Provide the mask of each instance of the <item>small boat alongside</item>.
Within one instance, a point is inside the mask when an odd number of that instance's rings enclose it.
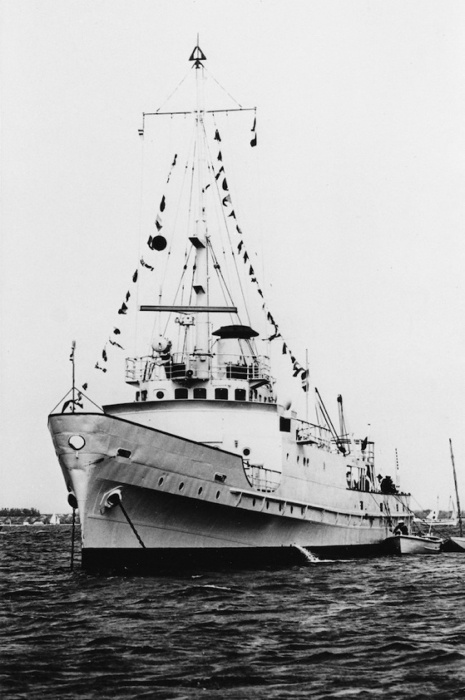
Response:
[[[440,552],[443,541],[441,538],[435,536],[406,534],[397,534],[390,537],[386,538],[385,543],[387,553],[400,555],[411,554],[435,554]]]

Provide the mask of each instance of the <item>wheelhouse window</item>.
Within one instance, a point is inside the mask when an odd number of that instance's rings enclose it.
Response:
[[[228,400],[228,389],[226,388],[216,388],[215,391],[215,399],[218,400]]]
[[[280,416],[280,431],[283,432],[290,432],[291,430],[291,419]]]
[[[188,397],[188,389],[184,388],[176,388],[174,392],[174,398],[177,399],[187,399]]]
[[[246,399],[246,390],[244,389],[236,389],[235,392],[235,400],[238,401],[245,401]]]
[[[207,392],[206,388],[203,387],[193,388],[193,398],[196,399],[206,399],[207,397]]]

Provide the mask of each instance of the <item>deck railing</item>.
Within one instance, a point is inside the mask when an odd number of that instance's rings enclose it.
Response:
[[[245,474],[248,481],[251,486],[259,491],[266,492],[274,492],[280,484],[281,480],[281,472],[275,470],[263,468],[263,465],[252,465],[249,461],[244,459],[243,464]]]
[[[200,367],[204,379],[206,370],[210,379],[243,379],[249,381],[271,380],[269,358],[265,356],[254,356],[223,354],[216,354],[212,356],[202,355],[202,363],[198,354],[173,353],[168,360],[163,360],[159,357],[147,356],[126,359],[126,381],[132,384],[168,378],[177,381],[194,380],[199,374]]]
[[[297,444],[312,444],[329,451],[331,448],[331,433],[327,428],[301,420],[296,420],[296,438]]]

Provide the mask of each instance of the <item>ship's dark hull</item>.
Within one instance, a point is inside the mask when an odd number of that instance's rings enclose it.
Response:
[[[167,549],[97,549],[87,548],[82,550],[82,567],[89,572],[102,572],[155,575],[175,572],[190,573],[213,570],[261,569],[266,568],[277,569],[290,566],[302,566],[318,561],[375,557],[386,553],[382,545],[360,545],[358,546],[340,546],[311,548],[307,557],[301,549],[290,547],[220,548],[196,549],[191,548]]]

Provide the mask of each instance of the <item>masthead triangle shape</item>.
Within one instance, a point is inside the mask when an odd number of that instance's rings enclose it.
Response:
[[[200,48],[198,44],[194,49],[189,59],[189,61],[194,61],[196,66],[200,65],[200,61],[206,60],[206,56],[205,55]]]

